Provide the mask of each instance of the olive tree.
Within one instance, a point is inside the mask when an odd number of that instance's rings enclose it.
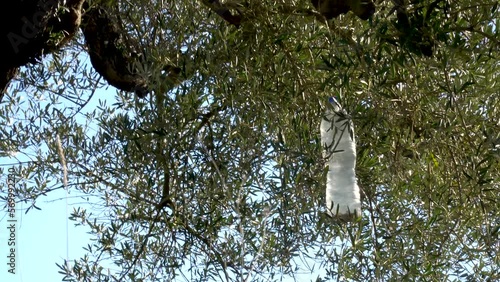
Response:
[[[54,1],[45,11],[35,40],[17,41],[22,55],[4,71],[11,82],[2,99],[1,155],[28,151],[29,162],[19,163],[18,172],[26,180],[16,187],[17,199],[37,208],[38,197],[64,187],[89,199],[99,213],[76,207],[70,219],[90,227],[95,243],[87,247],[87,255],[70,263],[58,263],[65,279],[81,281],[247,281],[273,281],[308,273],[316,281],[495,280],[500,278],[498,251],[500,246],[498,197],[500,178],[500,133],[498,1],[437,0],[393,1],[312,1],[116,1]],[[361,192],[363,214],[350,222],[326,216],[324,205],[326,172],[318,130],[329,96],[336,96],[353,120],[357,143],[357,176]],[[109,85],[117,88],[115,97],[103,97],[98,94]],[[102,99],[95,109],[85,109],[89,99]],[[65,24],[64,15],[73,21],[70,29]]]

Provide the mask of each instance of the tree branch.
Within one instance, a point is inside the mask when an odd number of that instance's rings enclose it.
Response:
[[[229,23],[237,27],[238,28],[239,27],[242,20],[242,14],[234,15],[231,11],[227,4],[223,4],[218,0],[202,0],[201,2],[212,10],[217,14],[223,19]]]

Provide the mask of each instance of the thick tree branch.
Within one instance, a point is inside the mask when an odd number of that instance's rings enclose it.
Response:
[[[138,71],[144,64],[145,58],[132,49],[131,43],[125,39],[123,28],[118,24],[118,20],[114,17],[112,17],[110,12],[105,7],[92,7],[85,12],[82,28],[91,62],[96,71],[100,74],[107,80],[109,84],[123,91],[136,92],[139,97],[144,97],[149,91],[146,77]]]
[[[374,3],[370,0],[310,0],[313,5],[327,20],[338,17],[341,14],[345,14],[351,11],[357,16],[363,20],[366,20],[375,13],[375,7]]]
[[[221,17],[223,19],[229,23],[237,27],[239,27],[241,23],[242,19],[242,15],[241,14],[235,15],[228,6],[222,3],[218,0],[202,0],[202,3],[208,7]]]
[[[85,0],[48,0],[44,1],[40,0],[26,0],[22,1],[6,1],[3,8],[0,13],[0,45],[2,48],[2,64],[0,68],[0,101],[7,88],[10,81],[16,74],[18,68],[31,62],[36,62],[42,55],[50,53],[60,48],[73,37],[81,23],[81,12],[82,6]]]

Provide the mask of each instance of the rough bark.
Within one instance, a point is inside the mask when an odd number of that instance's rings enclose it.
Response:
[[[49,0],[45,1],[37,0],[19,0],[15,1],[6,1],[3,8],[0,13],[0,45],[2,48],[2,54],[0,72],[0,88],[2,91],[0,94],[0,101],[10,81],[17,72],[18,68],[29,63],[35,63],[43,54],[47,54],[59,49],[63,45],[72,38],[80,25],[81,21],[81,11],[84,0],[67,0],[62,7],[63,0]]]
[[[153,89],[148,83],[148,78],[138,71],[148,61],[139,50],[134,50],[138,43],[126,41],[125,31],[116,18],[105,6],[89,7],[85,0],[17,0],[6,2],[4,8],[0,14],[0,45],[3,51],[1,59],[0,72],[0,102],[10,82],[14,78],[20,67],[30,63],[37,63],[45,55],[57,51],[66,43],[72,39],[78,28],[82,28],[92,64],[96,71],[106,79],[109,84],[121,90],[135,92],[139,97],[143,97]],[[165,66],[165,78],[169,81],[177,81],[180,69],[174,66]]]
[[[149,91],[147,78],[136,70],[144,64],[146,59],[138,50],[134,50],[133,42],[127,42],[124,32],[117,19],[110,14],[105,7],[94,7],[85,12],[84,17],[84,22],[82,29],[88,49],[91,62],[96,71],[102,75],[107,80],[109,84],[121,90],[134,92],[140,97],[144,97]]]

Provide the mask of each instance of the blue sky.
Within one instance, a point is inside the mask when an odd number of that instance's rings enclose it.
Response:
[[[59,269],[55,263],[62,264],[65,259],[73,260],[78,259],[86,253],[82,248],[91,243],[88,226],[75,226],[75,222],[69,221],[69,216],[74,207],[81,206],[85,203],[80,197],[76,197],[75,191],[67,195],[65,190],[59,189],[47,193],[47,197],[40,196],[37,200],[37,206],[42,210],[30,209],[28,213],[24,213],[30,205],[21,202],[16,204],[17,228],[16,232],[17,252],[16,268],[17,272],[15,276],[9,273],[7,264],[9,251],[7,241],[9,235],[7,218],[7,214],[3,207],[0,211],[0,254],[1,258],[0,269],[0,281],[24,282],[37,281],[61,281],[64,276],[58,273]],[[81,112],[93,110],[97,105],[100,97],[115,97],[115,89],[111,87],[106,90],[98,90],[92,99]],[[11,167],[18,164],[18,161],[30,161],[21,154],[16,154],[17,159],[0,158],[0,165],[5,172]],[[5,185],[7,181],[5,173],[0,176],[1,183]],[[30,95],[25,93],[19,93],[16,95]],[[6,191],[0,191],[3,195]]]
[[[18,273],[14,276],[7,272],[7,256],[8,252],[6,242],[8,234],[6,229],[7,223],[7,217],[4,210],[1,215],[1,223],[2,231],[0,236],[2,263],[0,265],[0,281],[10,281],[14,282],[21,281],[59,281],[63,278],[55,263],[61,264],[68,254],[70,260],[81,257],[85,252],[82,248],[91,242],[85,226],[75,227],[73,223],[68,220],[69,215],[66,210],[66,190],[57,190],[48,194],[39,204],[40,210],[31,209],[26,215],[24,211],[28,206],[21,203],[17,203],[17,250],[18,254],[16,269]],[[75,200],[70,198],[68,204],[71,212],[71,202]],[[1,160],[0,164],[5,164]]]

